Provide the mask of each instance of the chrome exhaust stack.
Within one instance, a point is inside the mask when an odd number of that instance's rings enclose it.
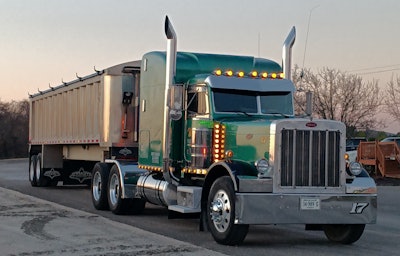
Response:
[[[296,30],[294,26],[293,26],[284,42],[282,52],[282,66],[284,74],[286,79],[292,80],[291,74],[292,58],[292,48],[294,44],[296,35]]]
[[[164,111],[163,134],[162,148],[163,158],[163,176],[166,182],[171,183],[178,180],[171,172],[170,167],[170,161],[171,135],[170,126],[171,128],[171,120],[179,120],[182,116],[182,86],[174,86],[176,70],[177,48],[177,37],[174,29],[167,15],[166,17],[165,22],[165,34],[167,38],[166,67],[166,77],[164,97]]]

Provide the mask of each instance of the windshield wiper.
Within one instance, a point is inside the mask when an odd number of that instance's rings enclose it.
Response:
[[[243,114],[247,116],[252,116],[250,114],[244,111],[234,111],[235,113],[239,113]]]
[[[269,113],[270,112],[264,114],[271,115],[277,115],[287,118],[291,117],[289,115],[278,112],[271,112]]]

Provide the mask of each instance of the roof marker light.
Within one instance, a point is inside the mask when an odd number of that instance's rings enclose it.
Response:
[[[233,75],[233,71],[231,70],[226,70],[225,73],[226,76],[232,76]]]
[[[241,78],[244,77],[245,73],[242,71],[240,71],[236,73],[237,76]]]
[[[219,76],[223,75],[222,74],[222,70],[221,69],[217,69],[214,71],[214,75]]]
[[[266,72],[262,72],[260,75],[260,76],[262,79],[266,79],[268,77],[268,73]]]
[[[285,78],[285,74],[281,72],[280,74],[279,72],[279,77],[280,79],[284,79]]]
[[[256,71],[252,71],[251,73],[250,71],[250,75],[253,79],[254,78],[258,76],[258,72]]]
[[[277,78],[277,74],[276,73],[272,73],[271,76],[271,78],[276,79]]]

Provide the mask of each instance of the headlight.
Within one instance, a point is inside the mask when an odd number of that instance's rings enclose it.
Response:
[[[357,162],[351,162],[349,165],[349,170],[352,175],[357,176],[362,172],[363,168],[361,164]]]
[[[255,166],[258,172],[258,176],[259,178],[263,178],[272,177],[272,167],[271,167],[266,159],[261,159],[255,162]]]

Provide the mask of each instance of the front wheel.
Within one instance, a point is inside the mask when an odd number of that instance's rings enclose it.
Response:
[[[331,225],[325,225],[324,228],[324,232],[327,238],[331,241],[344,244],[351,244],[355,242],[360,238],[363,233],[365,226],[365,224],[333,224]]]
[[[210,193],[208,197],[207,208],[207,218],[212,236],[216,242],[226,245],[236,245],[242,243],[248,232],[249,225],[238,224],[234,224],[235,212],[235,197],[233,185],[231,178],[227,176],[223,176],[216,180],[211,187]]]

